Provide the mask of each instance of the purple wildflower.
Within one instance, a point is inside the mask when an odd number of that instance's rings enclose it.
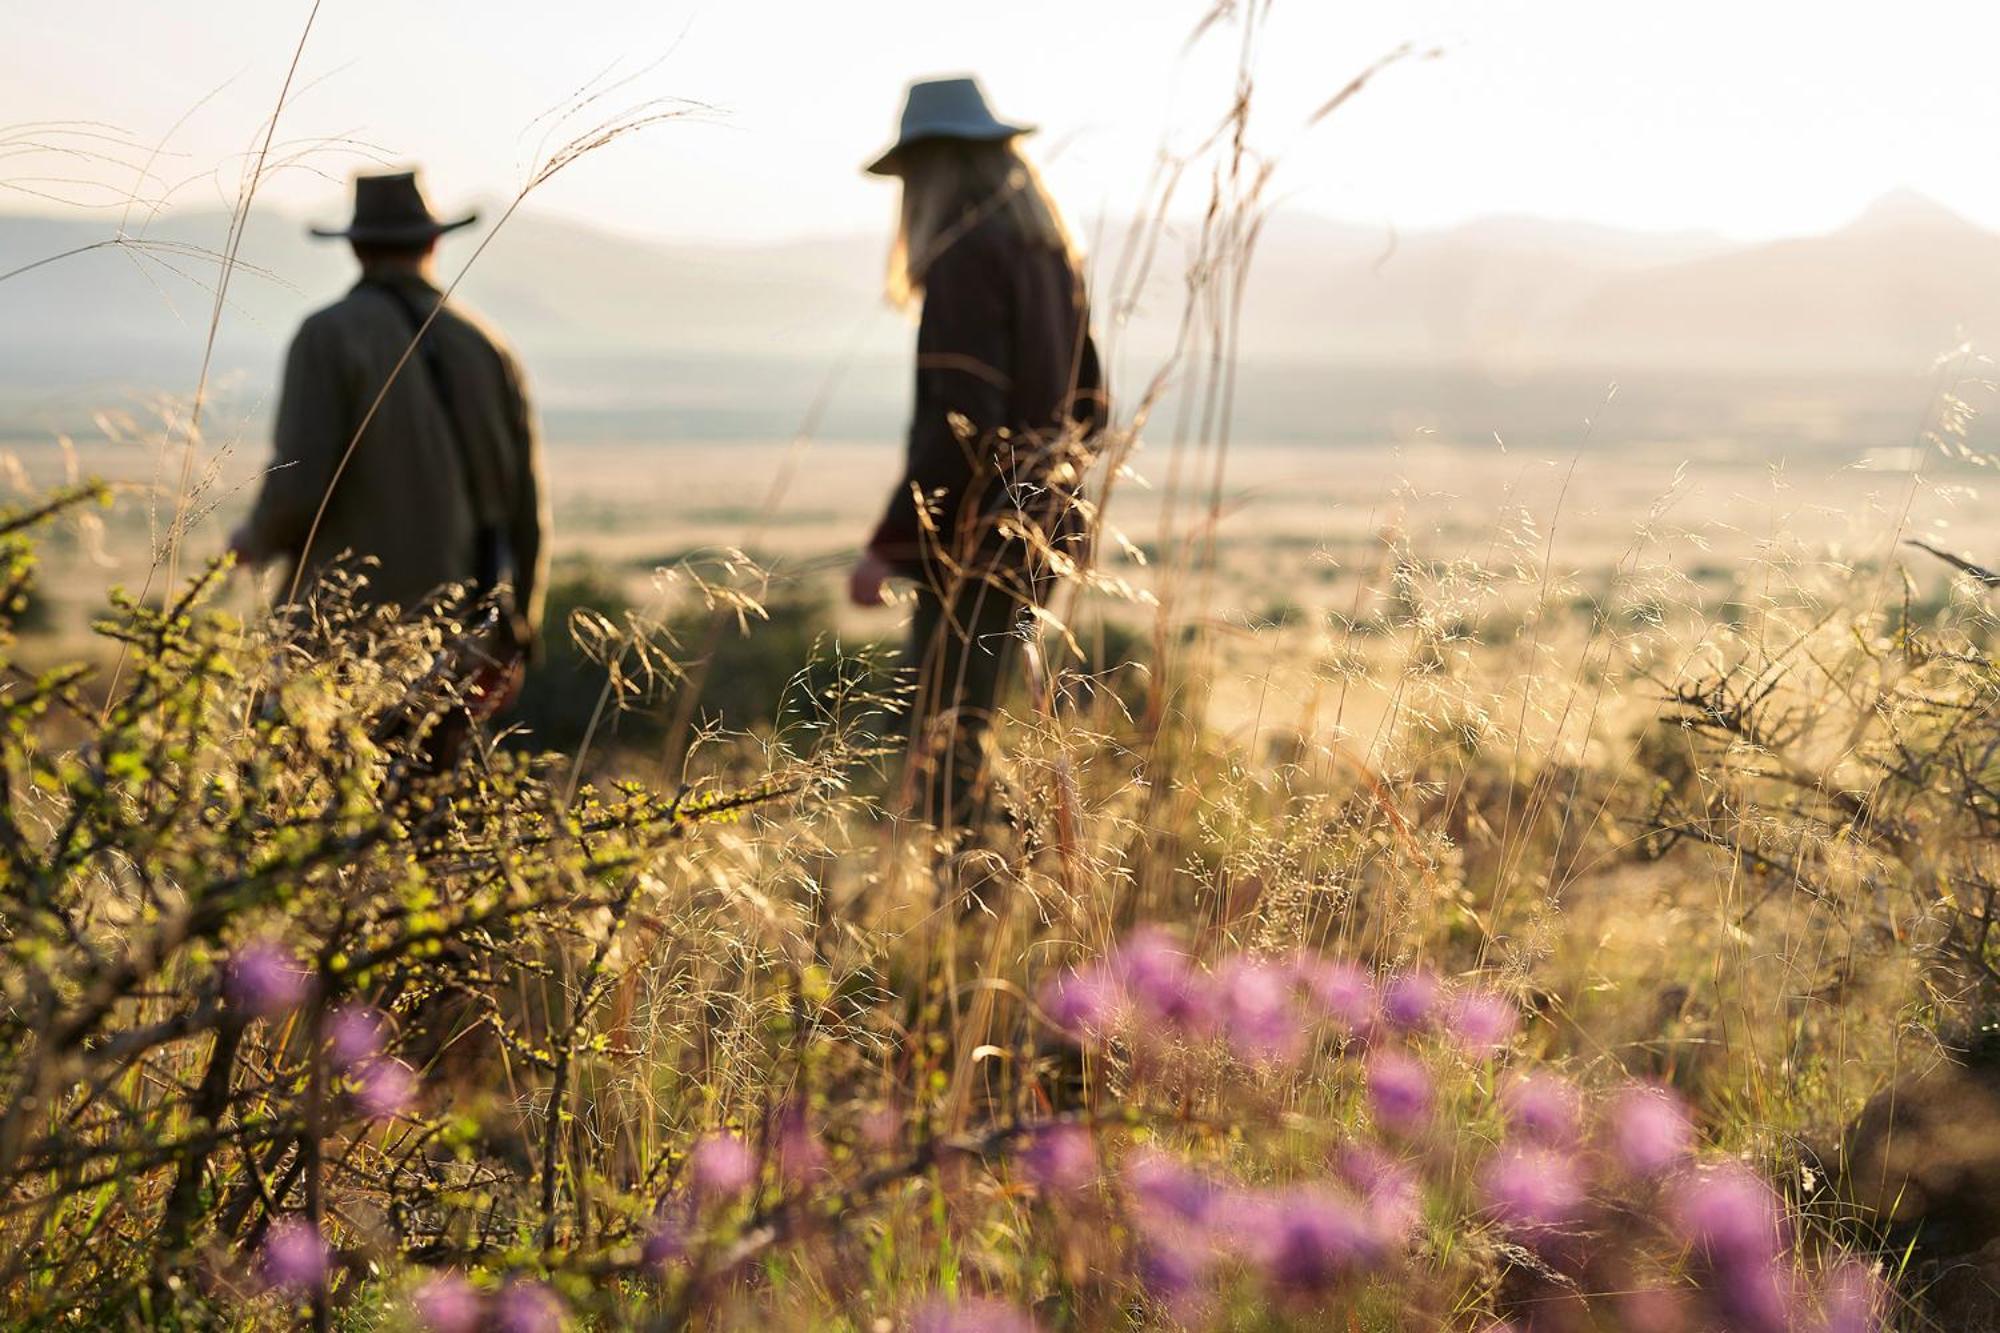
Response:
[[[1729,1164],[1690,1175],[1678,1182],[1671,1199],[1671,1214],[1682,1237],[1688,1242],[1705,1274],[1703,1292],[1729,1328],[1747,1333],[1781,1333],[1793,1326],[1791,1284],[1779,1264],[1784,1237],[1780,1203],[1772,1188],[1744,1167]]]
[[[1625,1170],[1634,1176],[1653,1177],[1661,1175],[1690,1155],[1693,1143],[1693,1125],[1684,1106],[1672,1093],[1660,1088],[1642,1085],[1629,1088],[1617,1095],[1608,1110],[1612,1152]]]
[[[1641,1286],[1617,1295],[1615,1305],[1620,1327],[1630,1333],[1681,1333],[1688,1327],[1687,1302],[1684,1292],[1663,1286]]]
[[[1428,1073],[1418,1060],[1404,1052],[1385,1049],[1372,1054],[1367,1065],[1367,1080],[1370,1103],[1377,1124],[1387,1131],[1405,1134],[1416,1132],[1428,1123],[1432,1105],[1432,1085]]]
[[[418,1323],[429,1333],[475,1333],[480,1324],[481,1304],[478,1291],[467,1279],[455,1272],[446,1272],[429,1277],[415,1288],[410,1299]]]
[[[1481,1182],[1488,1208],[1508,1231],[1527,1240],[1543,1239],[1575,1219],[1584,1206],[1586,1194],[1571,1158],[1543,1147],[1504,1151],[1488,1164]]]
[[[914,1312],[910,1325],[910,1333],[1038,1333],[1039,1326],[1029,1315],[1002,1301],[983,1298],[972,1298],[953,1301],[940,1298],[929,1302]]]
[[[1154,1230],[1173,1224],[1199,1226],[1207,1221],[1218,1194],[1214,1182],[1165,1152],[1141,1148],[1127,1156],[1124,1174],[1141,1225]]]
[[[1213,1181],[1165,1152],[1141,1147],[1125,1157],[1124,1176],[1130,1211],[1138,1238],[1135,1257],[1138,1277],[1149,1298],[1186,1325],[1199,1325],[1209,1303],[1208,1275],[1218,1255],[1219,1228],[1211,1226],[1226,1203]]]
[[[1088,1186],[1097,1179],[1098,1165],[1095,1144],[1089,1132],[1081,1126],[1068,1123],[1057,1123],[1037,1128],[1017,1157],[1027,1178],[1045,1192],[1075,1192]]]
[[[370,1059],[351,1071],[353,1103],[362,1114],[372,1119],[387,1119],[403,1113],[414,1101],[419,1084],[417,1076],[410,1066],[395,1058]]]
[[[1183,1324],[1199,1324],[1208,1296],[1207,1287],[1209,1256],[1198,1247],[1179,1244],[1146,1244],[1139,1248],[1134,1265],[1141,1285],[1150,1299],[1165,1309]]]
[[[1365,1145],[1354,1145],[1342,1152],[1338,1165],[1340,1175],[1361,1197],[1381,1235],[1390,1241],[1406,1242],[1421,1218],[1421,1189],[1417,1177],[1409,1167],[1378,1149]]]
[[[1705,1288],[1705,1293],[1730,1333],[1788,1333],[1797,1326],[1794,1309],[1796,1301],[1790,1276],[1775,1260],[1767,1259],[1715,1270]]]
[[[1823,1301],[1821,1333],[1878,1333],[1887,1327],[1888,1294],[1882,1281],[1873,1270],[1855,1261],[1844,1262],[1827,1276]]]
[[[1492,990],[1477,987],[1460,994],[1451,1003],[1446,1023],[1452,1037],[1467,1054],[1481,1057],[1488,1056],[1504,1047],[1512,1038],[1519,1026],[1519,1015],[1516,1005],[1506,997]]]
[[[742,1194],[755,1183],[758,1167],[754,1153],[738,1135],[726,1132],[708,1135],[698,1141],[690,1151],[686,1165],[691,1188],[696,1197],[706,1200],[728,1198]]]
[[[796,1185],[822,1174],[826,1168],[827,1154],[811,1127],[803,1099],[794,1098],[787,1101],[777,1112],[774,1137],[775,1152],[778,1169],[785,1180]]]
[[[884,1149],[894,1146],[900,1139],[903,1124],[901,1114],[894,1106],[880,1105],[869,1109],[862,1114],[858,1123],[858,1130],[861,1140],[870,1147]]]
[[[1375,988],[1366,970],[1354,963],[1342,960],[1305,962],[1300,965],[1300,977],[1315,1007],[1345,1035],[1358,1035],[1372,1026],[1376,1016]]]
[[[1424,968],[1416,968],[1398,974],[1389,980],[1383,990],[1382,1011],[1384,1018],[1395,1027],[1407,1030],[1415,1030],[1427,1026],[1436,1015],[1440,997],[1439,985],[1434,974]]]
[[[1039,1003],[1052,1024],[1074,1039],[1087,1039],[1099,1036],[1115,1025],[1122,998],[1118,982],[1101,966],[1093,965],[1084,969],[1067,971],[1042,986]]]
[[[1291,1003],[1289,978],[1284,971],[1257,960],[1240,958],[1231,960],[1220,969],[1213,984],[1218,1016],[1225,1036],[1237,1056],[1247,1061],[1288,1061],[1298,1056],[1302,1038],[1301,1021]]]
[[[1575,1087],[1557,1075],[1543,1072],[1532,1072],[1513,1079],[1503,1089],[1500,1095],[1501,1106],[1514,1133],[1526,1141],[1547,1146],[1563,1146],[1574,1142],[1578,1128],[1581,1098]]]
[[[540,1282],[528,1280],[516,1280],[508,1283],[500,1292],[495,1304],[493,1327],[498,1333],[558,1333],[563,1322],[564,1308],[560,1299],[551,1288]]]
[[[642,1262],[649,1267],[662,1267],[679,1261],[687,1253],[687,1228],[677,1209],[664,1205],[656,1214],[643,1242],[641,1254]]]
[[[1250,1238],[1251,1254],[1269,1282],[1278,1287],[1296,1292],[1318,1292],[1381,1261],[1384,1251],[1382,1240],[1366,1214],[1350,1199],[1319,1188],[1288,1191],[1270,1200]]]
[[[386,1018],[379,1010],[363,1004],[341,1006],[328,1016],[325,1029],[329,1052],[335,1068],[344,1071],[381,1055],[387,1030]]]
[[[1709,1262],[1720,1267],[1733,1267],[1772,1260],[1782,1245],[1782,1220],[1778,1198],[1767,1184],[1745,1168],[1733,1164],[1708,1169],[1682,1180],[1672,1196],[1672,1214],[1681,1236]]]
[[[232,955],[227,970],[225,988],[229,1001],[253,1018],[276,1019],[290,1013],[304,1002],[310,992],[310,977],[291,950],[277,940],[263,939],[246,943]]]
[[[1164,929],[1144,926],[1131,935],[1113,959],[1114,973],[1126,994],[1145,1018],[1193,1032],[1205,1031],[1212,1023],[1211,1000],[1204,978],[1195,971],[1189,954]]]
[[[1132,991],[1137,999],[1150,1004],[1171,1000],[1192,970],[1192,961],[1185,948],[1164,929],[1156,926],[1141,926],[1132,932],[1109,960],[1112,973],[1120,985]]]
[[[1253,1256],[1268,1247],[1268,1241],[1276,1215],[1276,1203],[1269,1193],[1256,1191],[1231,1184],[1227,1187],[1218,1186],[1204,1218],[1198,1237],[1210,1239],[1218,1251],[1228,1250]]]
[[[331,1252],[317,1229],[304,1217],[284,1217],[272,1223],[261,1252],[261,1272],[266,1283],[275,1289],[291,1292],[316,1291],[324,1287],[330,1270]]]

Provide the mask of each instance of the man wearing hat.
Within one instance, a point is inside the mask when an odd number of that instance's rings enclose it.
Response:
[[[364,603],[416,607],[445,585],[464,585],[476,596],[492,595],[502,608],[499,656],[511,671],[539,622],[546,561],[546,511],[536,424],[519,364],[497,336],[444,299],[434,280],[433,259],[438,237],[476,221],[475,214],[444,222],[433,216],[413,172],[357,177],[353,222],[342,229],[311,229],[315,237],[347,239],[361,268],[361,279],[342,299],[306,318],[288,352],[275,430],[275,456],[249,518],[230,539],[233,552],[248,567],[282,560],[290,589],[305,597],[315,576],[334,562],[359,563]]]

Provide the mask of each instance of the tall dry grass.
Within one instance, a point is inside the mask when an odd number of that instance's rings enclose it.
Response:
[[[1165,265],[1185,288],[1180,344],[1093,447],[1087,514],[1103,539],[1025,632],[1038,670],[1002,728],[1004,835],[951,855],[889,802],[901,694],[865,661],[834,661],[752,735],[695,731],[694,689],[719,633],[756,632],[770,578],[740,562],[663,580],[660,604],[593,630],[604,679],[579,753],[530,759],[485,746],[442,776],[421,762],[424,729],[452,707],[449,614],[401,625],[324,600],[317,618],[249,624],[203,607],[214,571],[179,590],[179,520],[167,541],[168,607],[122,602],[105,623],[125,667],[101,690],[6,659],[0,1051],[0,1300],[21,1325],[449,1327],[1019,1327],[1636,1328],[1925,1326],[1921,1267],[1822,1176],[1843,1125],[1871,1091],[1990,1019],[1994,722],[1990,613],[1969,584],[1935,606],[1901,595],[1891,535],[1864,566],[1776,548],[1743,569],[1726,612],[1663,557],[1676,497],[1669,493],[1593,592],[1563,564],[1562,511],[1511,510],[1483,549],[1454,556],[1388,524],[1344,611],[1256,629],[1232,623],[1220,566],[1240,300],[1277,167],[1256,152],[1254,73],[1264,6],[1221,6],[1199,40],[1241,39],[1238,95],[1210,138],[1159,163],[1152,201],[1096,274],[1110,338]],[[63,496],[0,523],[9,608],[31,585],[34,529],[85,496]],[[1117,531],[1119,495],[1147,470],[1162,486],[1153,565]],[[648,755],[607,754],[598,721],[651,700],[666,724]],[[1081,625],[1137,627],[1134,671],[1105,689],[1106,655]],[[1248,671],[1260,682],[1247,720],[1210,707],[1218,679]],[[579,136],[551,165],[663,113],[654,107]],[[698,640],[669,635],[690,604],[707,614]],[[626,763],[670,781],[619,784]]]

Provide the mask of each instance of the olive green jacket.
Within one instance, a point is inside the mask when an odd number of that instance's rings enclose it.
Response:
[[[244,556],[254,563],[283,559],[289,576],[303,560],[307,582],[335,560],[374,559],[363,595],[372,603],[411,607],[443,585],[468,581],[476,576],[475,533],[482,522],[503,528],[514,564],[516,603],[531,628],[539,625],[547,559],[544,537],[548,522],[537,428],[519,363],[497,336],[453,305],[444,306],[426,333],[446,374],[451,412],[476,475],[469,477],[424,355],[415,352],[395,371],[411,341],[410,320],[395,298],[376,284],[393,283],[424,313],[442,300],[438,290],[414,272],[369,278],[304,322],[289,349],[275,431],[275,456],[246,529]],[[307,537],[330,487],[318,531]]]

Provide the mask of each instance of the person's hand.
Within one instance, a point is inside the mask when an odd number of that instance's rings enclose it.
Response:
[[[886,561],[871,551],[864,551],[852,569],[849,580],[849,598],[857,606],[866,608],[883,606],[885,602],[885,586],[893,571]]]

